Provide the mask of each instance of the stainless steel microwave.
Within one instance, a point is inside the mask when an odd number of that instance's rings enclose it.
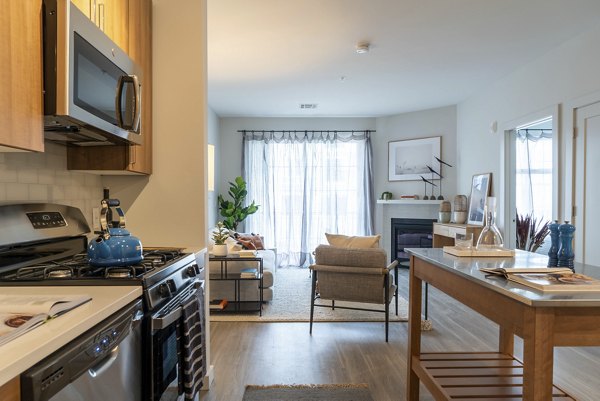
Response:
[[[120,48],[69,0],[43,0],[44,101],[45,127],[45,138],[52,141],[82,146],[93,146],[117,144],[139,144],[143,142],[140,128],[141,114],[141,70]]]

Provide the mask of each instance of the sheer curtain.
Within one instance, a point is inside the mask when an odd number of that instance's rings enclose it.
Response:
[[[553,166],[552,153],[552,130],[532,130],[522,129],[517,131],[516,146],[516,207],[519,214],[531,213],[539,219],[552,220],[552,172]]]
[[[353,235],[370,235],[373,231],[374,198],[372,186],[372,153],[369,131],[345,133],[329,132],[259,132],[245,131],[243,135],[244,167],[244,177],[248,185],[248,198],[260,205],[258,212],[248,217],[246,221],[246,231],[263,234],[267,246],[277,248],[278,260],[281,265],[306,266],[311,262],[312,253],[318,244],[325,242],[325,232]]]

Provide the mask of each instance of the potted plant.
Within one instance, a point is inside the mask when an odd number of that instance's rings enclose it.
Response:
[[[544,222],[540,221],[531,214],[520,215],[518,212],[516,215],[516,234],[517,248],[531,252],[535,252],[543,243],[546,237],[549,233],[549,221]]]
[[[247,216],[256,212],[259,206],[254,203],[254,200],[249,206],[243,206],[246,196],[247,196],[246,183],[241,176],[236,177],[234,182],[229,182],[230,186],[228,193],[232,200],[227,200],[221,195],[218,196],[218,204],[220,213],[224,218],[223,222],[224,226],[230,230],[237,231],[238,224],[245,220]]]
[[[216,228],[212,233],[212,238],[215,244],[214,244],[212,253],[216,256],[227,256],[228,252],[226,241],[229,236],[229,230],[224,226],[223,222],[219,221]]]

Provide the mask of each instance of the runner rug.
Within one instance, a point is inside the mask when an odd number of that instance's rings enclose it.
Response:
[[[243,401],[344,401],[373,401],[369,390],[367,384],[325,384],[323,385],[282,385],[260,386],[251,385],[247,386],[243,397]]]

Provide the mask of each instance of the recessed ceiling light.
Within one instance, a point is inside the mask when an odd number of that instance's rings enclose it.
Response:
[[[370,48],[370,43],[366,42],[361,42],[356,45],[356,53],[360,54],[364,54],[369,52]]]

